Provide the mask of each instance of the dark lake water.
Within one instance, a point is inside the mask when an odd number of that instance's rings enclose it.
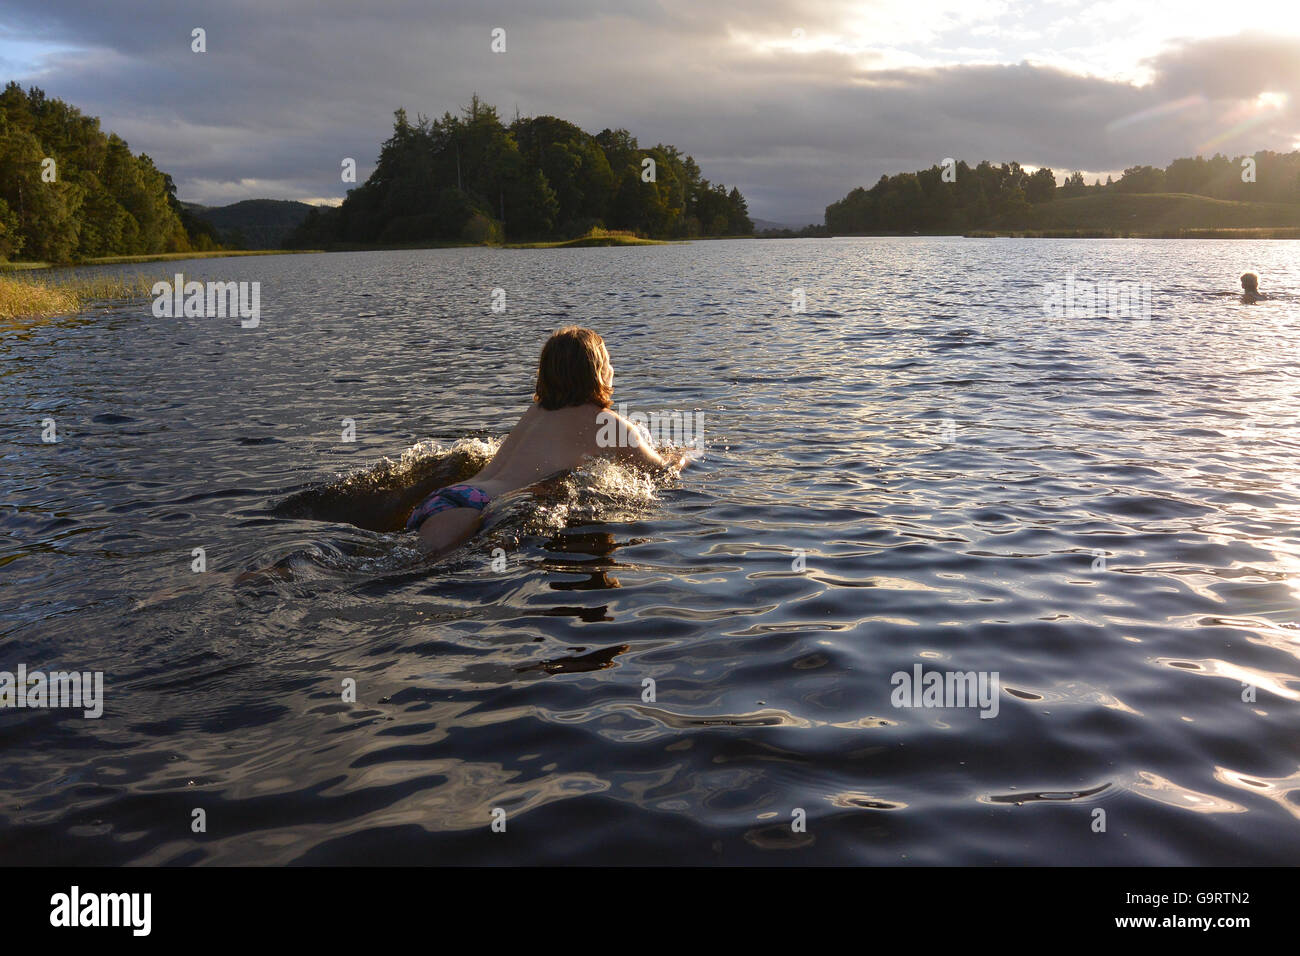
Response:
[[[133,267],[146,274],[260,282],[261,321],[154,318],[148,300],[0,330],[0,669],[103,671],[103,717],[66,709],[0,709],[0,863],[559,863],[1112,864],[1294,863],[1300,854],[1300,267],[1296,243],[918,239],[709,242],[629,249],[449,250],[248,258]],[[408,535],[355,526],[372,502],[418,480],[473,471],[528,403],[538,351],[549,331],[576,322],[605,335],[616,368],[615,399],[634,409],[702,414],[705,457],[670,484],[601,465],[499,503],[483,536],[441,563],[422,562]],[[1151,320],[1045,316],[1044,286],[1068,277],[1150,283]],[[996,707],[894,707],[895,674],[922,671],[997,674]],[[1244,268],[1258,268],[1272,300],[1248,307],[1229,294]]]

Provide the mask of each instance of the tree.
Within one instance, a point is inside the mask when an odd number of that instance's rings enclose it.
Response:
[[[711,187],[701,179],[696,161],[669,144],[643,150],[628,130],[607,128],[594,136],[557,116],[517,117],[506,127],[496,109],[475,96],[457,116],[447,113],[434,122],[421,116],[413,123],[405,109],[395,110],[393,135],[382,144],[374,170],[364,183],[350,191],[337,212],[311,213],[286,241],[292,247],[317,247],[340,243],[399,243],[454,240],[475,242],[576,236],[599,224],[666,238],[718,231],[753,231],[743,197],[737,188]],[[644,174],[646,159],[654,160],[654,175]]]
[[[1072,197],[1082,195],[1086,192],[1087,186],[1083,175],[1081,171],[1075,170],[1066,179],[1061,188],[1063,197]]]
[[[17,216],[10,209],[4,200],[0,198],[0,260],[12,258],[21,251],[23,241]]]
[[[17,215],[17,231],[23,238],[21,248],[28,258],[60,263],[70,261],[76,249],[80,227],[77,217],[82,198],[82,190],[65,180],[45,181],[42,176],[45,151],[30,132],[11,128],[0,143],[0,196]]]
[[[1017,183],[1005,190],[1000,198],[999,207],[999,215],[1003,222],[1010,224],[1018,224],[1029,211],[1029,204],[1027,200],[1025,189]]]
[[[1049,168],[1043,167],[1030,176],[1025,190],[1026,198],[1029,203],[1034,204],[1050,201],[1055,197],[1057,187],[1053,171]]]
[[[1165,191],[1165,173],[1163,169],[1153,167],[1148,165],[1132,167],[1125,169],[1119,182],[1113,185],[1118,191],[1128,193],[1156,193]]]
[[[748,215],[747,204],[737,187],[733,187],[728,196],[728,203],[731,209],[730,217],[728,226],[729,234],[737,236],[753,235],[753,224]]]
[[[134,156],[121,138],[101,132],[99,121],[34,87],[25,92],[17,83],[9,83],[0,94],[0,195],[13,220],[5,223],[6,247],[27,257],[62,262],[112,254],[190,250],[193,240],[180,214],[173,183],[146,155]]]

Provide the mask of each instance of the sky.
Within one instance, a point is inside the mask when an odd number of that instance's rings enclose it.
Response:
[[[0,73],[92,114],[174,177],[181,199],[215,205],[256,197],[336,203],[346,194],[339,163],[355,158],[360,182],[369,174],[398,107],[434,118],[466,106],[474,92],[507,117],[557,115],[595,133],[606,127],[629,129],[643,145],[670,143],[695,157],[707,179],[742,189],[754,217],[797,225],[820,220],[826,205],[886,174],[929,167],[946,159],[1008,161],[1101,178],[1137,164],[1166,165],[1177,156],[1300,148],[1300,3],[1265,0],[1246,2],[922,0],[488,0],[454,3],[437,0],[223,0],[217,3],[138,0],[0,0]],[[191,51],[193,29],[205,30],[207,53]],[[504,30],[505,52],[490,49],[495,29]]]

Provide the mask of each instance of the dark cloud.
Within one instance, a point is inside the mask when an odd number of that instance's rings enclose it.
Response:
[[[741,186],[755,215],[785,222],[814,215],[855,185],[869,184],[884,173],[927,166],[947,156],[1110,171],[1136,163],[1163,164],[1209,143],[1225,152],[1290,148],[1300,131],[1300,40],[1255,34],[1178,43],[1151,54],[1152,81],[1144,87],[1041,65],[951,65],[900,70],[898,51],[808,52],[747,41],[834,26],[847,8],[839,2],[588,2],[467,4],[389,0],[366,3],[251,2],[158,4],[9,0],[7,36],[58,47],[39,71],[23,78],[97,116],[176,177],[182,197],[212,203],[265,195],[289,198],[342,197],[339,161],[354,156],[364,179],[399,107],[430,116],[457,109],[476,91],[505,115],[555,113],[592,130],[625,125],[644,143],[671,142],[695,156],[710,179]],[[490,53],[489,31],[507,29],[507,53]],[[208,54],[190,52],[190,30],[206,29]],[[1262,110],[1253,103],[1264,92],[1290,94]],[[996,45],[981,35],[970,46]]]
[[[1249,33],[1236,36],[1182,43],[1147,61],[1157,74],[1156,88],[1167,96],[1175,97],[1187,94],[1204,94],[1216,97],[1250,99],[1261,93],[1274,91],[1300,94],[1300,42],[1295,38]]]

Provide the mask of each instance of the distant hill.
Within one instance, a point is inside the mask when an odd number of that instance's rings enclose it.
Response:
[[[751,218],[756,231],[773,230],[798,230],[810,225],[820,225],[824,219],[822,214],[798,217],[786,222],[779,222],[756,218]]]
[[[1231,201],[1184,193],[1127,193],[1105,190],[1092,195],[1058,199],[1033,205],[1019,220],[1018,227],[1030,230],[1107,230],[1121,232],[1158,233],[1190,229],[1289,228],[1300,227],[1300,204],[1290,203]]]
[[[294,201],[267,199],[253,199],[218,207],[208,207],[193,203],[182,203],[183,206],[214,227],[224,245],[247,249],[278,249],[287,235],[301,224],[314,207],[310,204]]]
[[[1120,178],[1088,186],[1082,171],[1075,170],[1059,185],[1053,170],[1042,166],[1030,173],[1018,163],[964,162],[882,177],[870,188],[858,187],[826,208],[826,235],[962,234],[970,235],[1207,237],[1206,232],[1229,237],[1288,237],[1300,233],[1300,149],[1284,154],[1262,150],[1250,156],[1178,157],[1165,168],[1146,165],[1126,168]]]

